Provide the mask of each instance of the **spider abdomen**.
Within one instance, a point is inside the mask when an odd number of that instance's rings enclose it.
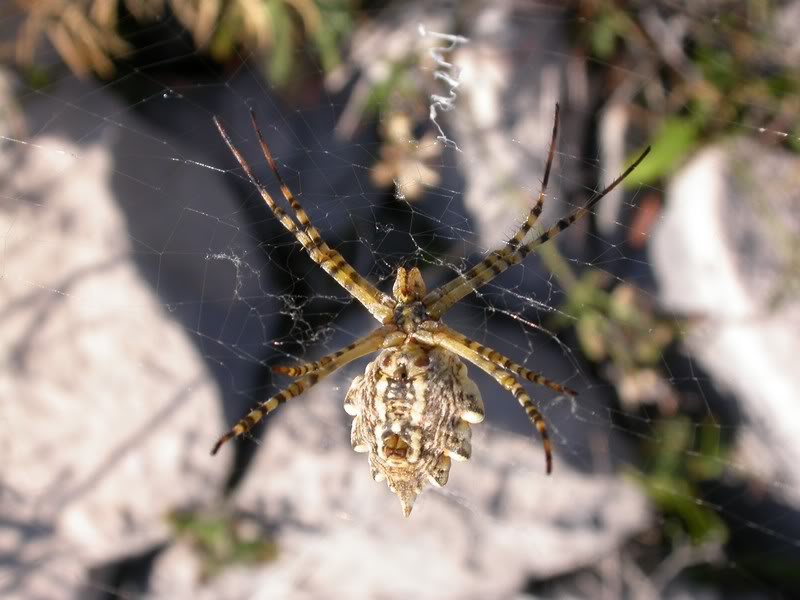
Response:
[[[385,479],[390,489],[400,498],[405,514],[409,514],[414,500],[427,482],[441,487],[447,482],[451,460],[467,460],[471,454],[471,424],[483,420],[483,405],[478,388],[468,376],[466,367],[455,355],[441,348],[426,346],[414,342],[385,349],[367,367],[364,375],[354,379],[345,399],[345,410],[354,417],[351,434],[351,444],[356,451],[368,452],[373,478],[379,481]]]

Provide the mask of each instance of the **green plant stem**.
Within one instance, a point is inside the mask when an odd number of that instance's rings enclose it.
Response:
[[[568,295],[578,282],[577,277],[568,263],[563,257],[554,244],[546,244],[541,246],[538,252],[545,266],[555,277],[560,285]]]

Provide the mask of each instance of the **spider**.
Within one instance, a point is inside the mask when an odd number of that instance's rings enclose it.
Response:
[[[380,353],[352,383],[344,401],[345,411],[352,416],[351,443],[355,452],[366,452],[374,481],[386,481],[389,489],[398,496],[405,516],[409,516],[415,500],[427,482],[439,487],[446,485],[452,461],[464,461],[471,457],[471,426],[484,420],[484,406],[477,386],[469,377],[463,359],[487,373],[516,398],[543,439],[547,475],[552,471],[552,450],[543,416],[519,380],[525,380],[573,397],[578,393],[447,327],[441,320],[446,311],[463,298],[505,271],[587,214],[595,204],[617,186],[641,163],[649,151],[649,147],[613,182],[583,205],[537,236],[527,239],[542,211],[558,133],[559,108],[556,104],[552,135],[539,196],[516,234],[471,269],[429,293],[418,268],[398,268],[391,298],[356,272],[335,249],[328,246],[284,181],[252,111],[250,117],[263,154],[292,212],[280,208],[235,146],[219,119],[214,117],[216,127],[239,164],[281,224],[294,235],[312,259],[370,312],[381,326],[346,347],[307,364],[273,367],[273,372],[295,378],[291,384],[253,409],[217,441],[210,453],[215,454],[224,443],[247,432],[280,405],[297,396],[352,361],[376,352]]]

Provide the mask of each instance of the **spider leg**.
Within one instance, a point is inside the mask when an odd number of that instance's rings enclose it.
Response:
[[[544,418],[529,395],[515,377],[504,368],[485,357],[477,351],[459,341],[451,335],[452,331],[438,329],[433,332],[422,332],[414,335],[421,342],[440,346],[450,351],[478,367],[494,378],[503,388],[512,393],[525,411],[528,417],[539,432],[543,442],[546,462],[546,473],[550,474],[552,470],[552,445],[547,430]]]
[[[495,251],[481,263],[485,267],[490,267],[488,260],[496,255],[499,261],[499,257],[512,255],[522,244],[528,233],[534,226],[542,212],[554,156],[558,131],[560,107],[556,102],[555,109],[553,128],[543,177],[539,195],[534,205],[529,212],[525,221],[520,227],[512,238],[506,241],[505,247]],[[429,302],[433,302],[447,295],[460,286],[469,282],[479,265],[428,294],[425,300]]]
[[[537,429],[542,439],[544,449],[546,464],[546,474],[551,474],[553,461],[552,456],[552,445],[549,436],[544,418],[529,395],[516,379],[512,375],[497,369],[493,370],[488,366],[492,363],[487,362],[484,364],[475,362],[478,367],[482,369],[492,376],[502,387],[512,393],[522,407],[529,419]]]
[[[375,318],[382,323],[389,322],[393,313],[394,301],[357,273],[339,252],[329,247],[321,237],[319,231],[311,225],[308,216],[286,187],[275,166],[271,155],[251,113],[260,144],[270,166],[277,177],[283,193],[300,222],[299,226],[286,211],[277,205],[272,197],[253,172],[250,166],[235,146],[219,119],[214,116],[214,122],[228,147],[252,183],[258,190],[263,199],[284,227],[293,234],[314,261],[318,264],[352,296],[362,303]]]
[[[528,233],[534,226],[542,212],[554,156],[559,124],[559,104],[556,102],[553,127],[544,174],[539,195],[534,205],[531,209],[527,217],[525,222],[511,239],[506,242],[506,251],[512,253],[520,247]]]
[[[392,331],[392,328],[383,327],[372,332],[347,348],[334,360],[318,370],[308,373],[256,407],[240,420],[226,433],[218,439],[211,451],[212,455],[216,454],[222,445],[234,438],[250,430],[261,420],[282,404],[305,391],[332,373],[354,360],[375,351],[380,348],[388,332]]]
[[[319,371],[320,369],[332,367],[336,369],[342,356],[346,355],[350,352],[373,343],[372,337],[379,335],[382,342],[389,333],[397,329],[392,326],[385,326],[357,340],[351,344],[332,353],[326,355],[315,361],[296,365],[278,365],[271,367],[274,373],[286,375],[295,378],[303,376],[309,373]]]
[[[650,151],[649,146],[628,168],[604,189],[592,197],[587,203],[559,221],[536,238],[518,247],[514,252],[505,247],[494,251],[480,263],[452,281],[430,292],[423,300],[429,315],[435,319],[439,317],[462,298],[493,279],[511,266],[519,263],[536,248],[555,237],[575,222],[590,212],[592,207],[622,182],[642,161]],[[506,244],[511,245],[516,236]]]
[[[556,382],[537,372],[530,370],[491,348],[485,346],[447,327],[440,323],[435,334],[436,343],[450,351],[459,355],[468,360],[472,360],[472,357],[480,357],[505,370],[513,373],[532,383],[544,386],[556,392],[570,396],[577,396],[577,391]]]

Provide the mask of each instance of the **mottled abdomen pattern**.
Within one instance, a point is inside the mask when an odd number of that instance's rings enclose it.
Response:
[[[467,460],[471,454],[471,423],[480,423],[484,417],[484,408],[478,388],[468,376],[466,366],[453,354],[441,348],[424,346],[413,342],[401,346],[384,349],[367,367],[364,375],[355,378],[345,398],[345,410],[353,417],[351,443],[356,452],[368,452],[372,476],[378,482],[386,479],[389,489],[399,496],[405,516],[409,515],[415,499],[427,482],[440,486],[446,485],[452,460]]]

